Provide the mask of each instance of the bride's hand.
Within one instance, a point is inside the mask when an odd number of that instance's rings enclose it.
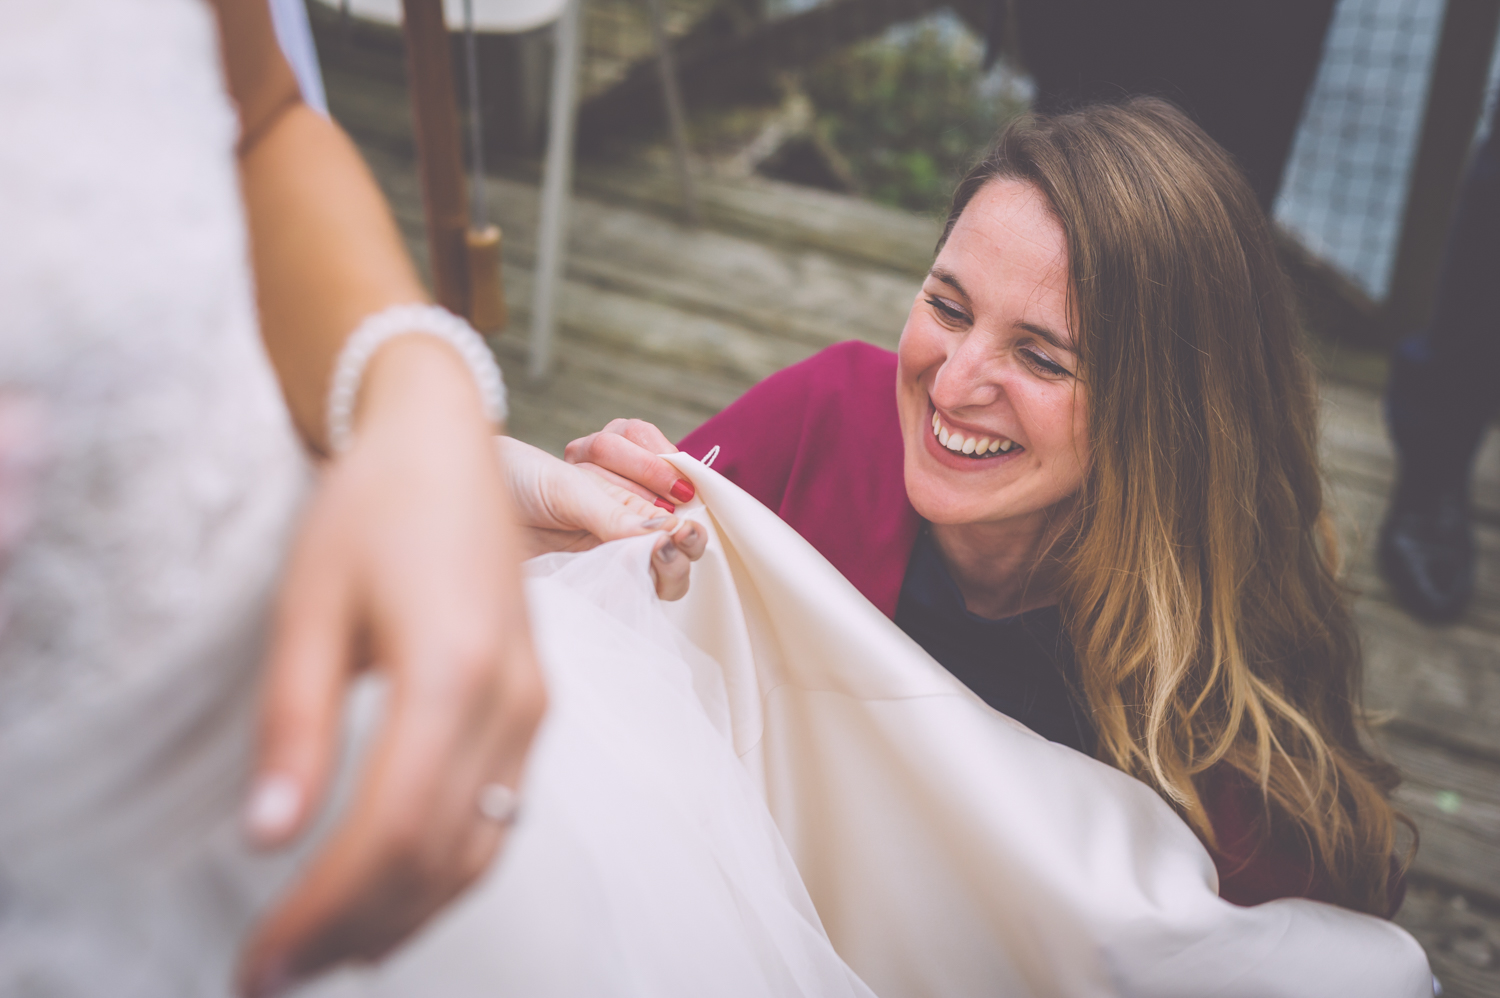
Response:
[[[327,467],[303,523],[283,585],[264,692],[257,780],[245,816],[251,836],[263,847],[283,846],[305,828],[318,810],[332,772],[345,696],[354,677],[368,665],[389,675],[389,698],[355,795],[340,825],[276,908],[257,926],[242,958],[241,988],[251,995],[271,994],[343,961],[378,959],[401,942],[485,870],[507,831],[478,810],[481,789],[490,782],[515,787],[546,698],[528,633],[518,564],[521,557],[546,551],[583,549],[608,539],[661,531],[651,563],[659,594],[672,600],[686,593],[690,564],[706,547],[706,532],[525,444],[491,437],[468,371],[446,345],[410,336],[384,346],[369,365],[354,445]]]
[[[672,511],[675,503],[687,502],[693,498],[694,488],[673,466],[658,455],[678,450],[654,424],[637,419],[614,419],[599,432],[571,441],[565,449],[565,461],[588,469],[607,482]]]
[[[529,445],[509,437],[499,437],[497,443],[528,557],[548,552],[585,550],[605,541],[661,531],[650,564],[659,596],[667,600],[679,599],[688,590],[690,566],[706,550],[706,530],[691,521],[679,521],[643,497],[587,473]]]
[[[242,956],[239,986],[248,995],[271,995],[342,961],[377,959],[399,944],[482,873],[505,838],[507,827],[482,815],[478,802],[487,783],[517,787],[528,747],[545,707],[545,691],[531,644],[519,570],[520,548],[509,493],[472,378],[454,351],[429,337],[395,339],[376,354],[367,370],[353,446],[327,466],[305,516],[281,590],[264,685],[256,782],[246,808],[247,831],[262,848],[284,845],[305,829],[322,805],[338,753],[345,693],[362,668],[376,668],[388,677],[388,698],[347,811],[286,894],[254,930]]]

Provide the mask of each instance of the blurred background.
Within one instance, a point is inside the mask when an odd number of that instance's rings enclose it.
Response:
[[[552,451],[622,415],[652,420],[677,439],[763,377],[832,343],[855,337],[893,348],[931,255],[953,185],[1010,117],[1099,87],[1090,73],[1177,99],[1240,158],[1276,225],[1284,262],[1300,291],[1324,398],[1324,456],[1368,661],[1366,703],[1384,718],[1378,736],[1407,776],[1398,800],[1420,825],[1422,843],[1399,920],[1426,946],[1447,995],[1500,997],[1500,434],[1491,426],[1478,456],[1472,501],[1479,556],[1476,598],[1459,622],[1435,628],[1400,611],[1374,569],[1374,545],[1395,470],[1380,407],[1390,345],[1429,316],[1443,242],[1464,171],[1496,100],[1498,0],[1168,0],[1090,4],[1081,0],[583,0],[572,34],[562,4],[543,0],[474,0],[473,35],[466,35],[462,0],[450,0],[448,52],[469,184],[479,175],[480,212],[499,226],[508,324],[491,338],[512,387],[512,433]],[[430,262],[398,0],[306,0],[329,110],[361,146],[392,203],[417,260]],[[551,206],[542,207],[549,133],[576,114],[575,147],[553,163]],[[572,100],[555,100],[560,79],[577,86]],[[518,20],[503,7],[537,9]]]

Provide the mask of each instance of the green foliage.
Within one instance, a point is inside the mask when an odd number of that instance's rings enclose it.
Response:
[[[852,48],[821,63],[809,71],[802,82],[817,111],[817,128],[845,159],[857,185],[866,195],[888,204],[930,213],[943,213],[957,181],[983,151],[1002,125],[1025,108],[1019,99],[986,86],[979,42],[950,22],[922,24]]]

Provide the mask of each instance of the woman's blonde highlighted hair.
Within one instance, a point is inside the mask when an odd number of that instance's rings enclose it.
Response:
[[[1317,449],[1317,399],[1287,281],[1276,260],[1269,226],[1248,185],[1228,155],[1177,109],[1159,100],[1140,98],[1012,124],[956,191],[948,231],[976,192],[997,177],[1023,180],[1042,190],[1066,234],[1080,378],[1087,394],[1090,452],[1061,602],[1103,759],[1157,787],[1212,848],[1218,845],[1200,792],[1207,770],[1229,766],[1263,793],[1262,842],[1298,840],[1326,872],[1337,902],[1358,910],[1386,914],[1399,816],[1388,801],[1398,773],[1369,751],[1359,705],[1361,662],[1357,636],[1332,560]]]

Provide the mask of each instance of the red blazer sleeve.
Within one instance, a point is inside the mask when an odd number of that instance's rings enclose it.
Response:
[[[901,584],[921,521],[907,499],[904,484],[904,454],[895,397],[896,355],[869,344],[851,340],[831,347],[768,378],[681,441],[680,448],[700,460],[714,446],[721,448],[713,467],[778,514],[888,616],[894,617]]]

